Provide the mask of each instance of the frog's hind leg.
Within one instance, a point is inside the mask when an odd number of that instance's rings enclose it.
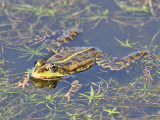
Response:
[[[104,68],[109,68],[110,70],[114,70],[118,71],[123,69],[124,68],[125,68],[130,65],[130,64],[135,62],[144,56],[148,55],[148,53],[144,51],[139,51],[141,52],[135,53],[119,60],[117,59],[119,58],[108,56],[108,55],[103,59],[102,60],[98,59],[96,63]]]
[[[74,72],[78,72],[76,73],[80,72],[85,71],[89,69],[94,65],[95,61],[92,61],[86,65],[84,65],[74,70]]]
[[[109,68],[111,70],[118,70],[116,71],[120,70],[118,66],[114,64],[116,63],[114,62],[118,59],[115,57],[113,57],[106,55],[109,56],[103,59],[101,58],[96,58],[96,64],[97,62],[98,66],[101,66],[103,68]]]
[[[145,83],[146,83],[147,86],[152,86],[153,80],[153,79],[150,72],[151,72],[153,65],[153,60],[152,62],[153,57],[152,59],[153,56],[148,53],[144,51],[140,51],[140,52],[135,53],[128,56],[119,60],[117,59],[119,58],[113,57],[112,57],[106,54],[105,58],[103,59],[99,59],[99,57],[96,61],[96,62],[98,65],[103,67],[104,68],[109,68],[110,70],[114,70],[118,71],[129,66],[132,62],[133,63],[142,58],[144,59],[144,63],[147,64],[145,67],[143,74],[144,74],[144,78],[143,78]]]

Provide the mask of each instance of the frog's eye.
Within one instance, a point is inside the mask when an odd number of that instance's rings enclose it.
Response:
[[[41,60],[39,60],[35,62],[34,65],[36,67],[40,67],[46,64],[45,63],[45,62]]]
[[[54,64],[53,66],[48,68],[50,71],[56,72],[58,69]]]

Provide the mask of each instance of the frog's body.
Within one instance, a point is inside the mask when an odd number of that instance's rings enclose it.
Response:
[[[134,63],[135,61],[139,59],[143,56],[146,57],[149,55],[147,52],[143,51],[136,53],[133,54],[129,56],[119,60],[115,60],[115,58],[110,56],[98,49],[94,47],[72,47],[74,48],[69,48],[65,50],[60,50],[62,51],[58,52],[47,60],[46,61],[40,60],[38,60],[31,74],[31,76],[35,79],[49,80],[53,80],[57,81],[61,79],[62,77],[71,75],[71,74],[84,71],[92,67],[95,62],[104,68],[108,68],[111,70],[120,70],[130,65],[130,63]],[[58,46],[62,45],[58,43],[60,43],[65,43],[69,41],[72,37],[77,35],[78,33],[79,32],[75,29],[71,29],[69,32],[68,30],[66,34],[65,32],[65,37],[60,37],[64,39],[58,39],[57,38],[58,44],[57,47]],[[50,49],[52,49],[52,46],[49,46]],[[55,44],[57,43],[55,42],[54,42]]]
[[[46,61],[39,60],[36,67],[34,68],[34,72],[32,72],[32,77],[39,79],[43,79],[50,80],[48,79],[56,80],[61,77],[69,75],[73,74],[72,73],[85,71],[86,70],[92,67],[95,62],[96,58],[102,53],[96,48],[92,47],[74,47],[76,48],[71,48],[67,50],[56,54],[51,57]]]

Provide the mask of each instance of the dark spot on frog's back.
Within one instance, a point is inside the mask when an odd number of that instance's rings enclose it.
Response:
[[[56,58],[63,58],[63,56],[61,55],[55,55]]]
[[[91,52],[96,50],[96,48],[90,48],[86,51]]]
[[[148,54],[147,52],[143,51],[135,54],[137,55],[135,56],[144,56]]]
[[[65,66],[69,66],[73,64],[72,62],[68,62],[64,63]]]
[[[76,57],[72,58],[72,61],[81,62],[83,62],[78,58],[74,58]]]
[[[97,49],[95,48],[90,48],[86,49],[87,50],[84,49],[82,49],[82,51],[84,52],[79,53],[76,55],[80,56],[82,56],[85,55],[83,54],[88,55],[88,53],[91,53],[95,51]],[[83,51],[83,50],[85,50],[85,51]]]
[[[136,58],[133,56],[129,56],[128,59],[128,61],[133,60]]]

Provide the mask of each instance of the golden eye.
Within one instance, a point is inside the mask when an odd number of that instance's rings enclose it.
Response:
[[[54,72],[58,71],[58,69],[54,64],[53,66],[48,68],[50,71]]]
[[[40,67],[44,65],[46,63],[42,60],[37,60],[39,61],[35,61],[34,66],[36,67]]]

